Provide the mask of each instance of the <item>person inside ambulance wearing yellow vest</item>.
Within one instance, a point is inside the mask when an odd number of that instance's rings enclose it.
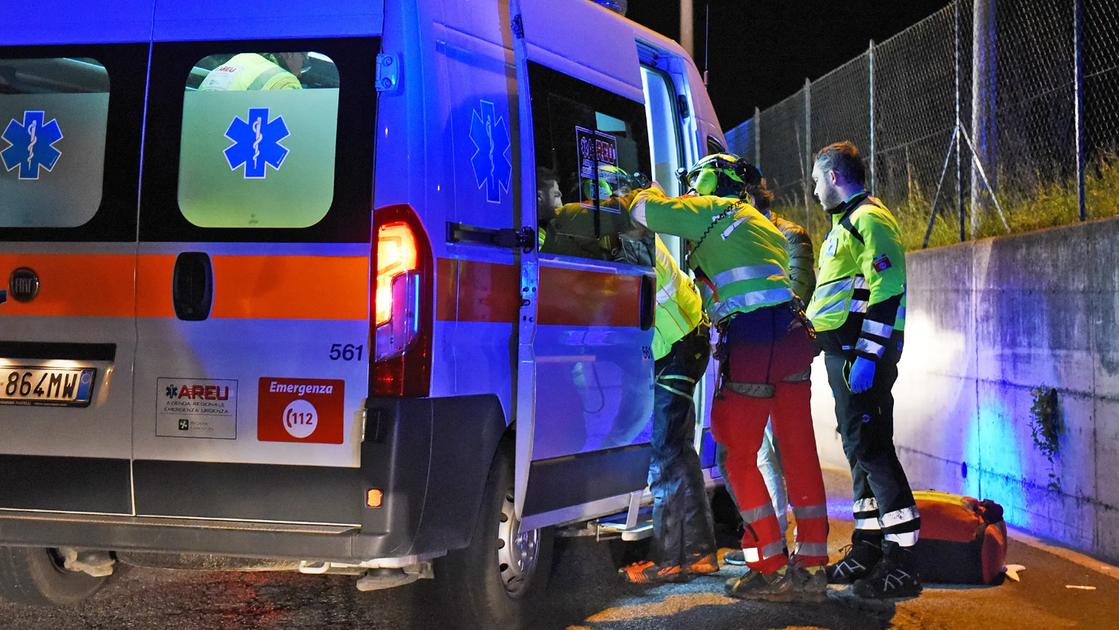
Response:
[[[241,91],[302,89],[302,85],[298,78],[308,60],[308,54],[304,52],[281,52],[277,53],[239,53],[223,64],[210,71],[198,88],[204,91]]]
[[[810,381],[803,379],[816,351],[809,331],[796,306],[788,274],[789,261],[783,234],[757,210],[741,199],[747,186],[761,181],[757,169],[732,154],[713,154],[702,159],[687,172],[687,183],[696,194],[669,199],[656,187],[635,195],[630,211],[632,219],[654,231],[682,236],[690,243],[689,265],[698,278],[706,311],[719,330],[720,377],[711,414],[712,434],[727,448],[727,472],[746,528],[741,542],[750,571],[725,583],[727,593],[735,597],[781,601],[800,600],[820,601],[825,597],[828,529],[824,488],[814,439],[809,402]],[[757,466],[757,455],[766,424],[771,417],[785,471],[788,494],[798,520],[796,553],[789,559],[770,496]]]
[[[710,352],[709,321],[703,311],[701,296],[688,276],[679,267],[658,235],[655,239],[655,261],[629,260],[641,264],[656,263],[656,298],[655,327],[652,349],[655,362],[655,380],[652,443],[653,450],[648,479],[654,500],[653,511],[655,555],[660,560],[636,562],[619,571],[631,583],[683,581],[695,575],[718,572],[712,519],[705,491],[705,483],[698,455],[694,448],[695,422],[694,393],[698,380],[706,370]]]
[[[841,141],[818,151],[812,173],[817,199],[831,217],[831,228],[821,247],[817,285],[807,312],[824,353],[829,383],[833,392],[839,432],[852,471],[855,529],[847,555],[827,568],[829,583],[853,583],[853,592],[863,598],[894,598],[915,596],[922,591],[912,552],[921,522],[907,478],[897,457],[893,442],[893,399],[890,391],[897,377],[903,339],[906,284],[905,258],[897,220],[878,199],[868,196],[864,183],[865,166],[855,145]]]

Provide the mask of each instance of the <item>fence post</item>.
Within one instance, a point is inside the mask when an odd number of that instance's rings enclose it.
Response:
[[[805,174],[803,187],[804,201],[806,216],[805,228],[810,230],[812,206],[811,200],[812,194],[811,174],[813,166],[811,131],[811,81],[806,77],[804,90],[805,106],[805,124],[804,153],[805,167],[802,172]]]
[[[761,165],[761,112],[759,107],[755,107],[753,121],[754,119],[754,164]]]
[[[1074,76],[1075,106],[1074,111],[1076,142],[1076,159],[1077,191],[1079,220],[1083,222],[1087,217],[1086,207],[1085,152],[1084,86],[1083,81],[1083,0],[1074,0],[1073,4],[1074,34]]]
[[[874,41],[870,39],[868,50],[868,81],[869,103],[869,156],[870,161],[869,166],[870,184],[869,188],[871,195],[876,194],[876,148],[875,125],[875,108],[874,91],[875,75],[874,52]]]
[[[957,134],[961,130],[960,107],[961,103],[960,76],[961,66],[960,41],[960,0],[955,0],[954,5],[954,23],[955,45],[954,52],[955,86],[955,121]],[[956,154],[956,185],[958,212],[959,242],[963,242],[965,238],[965,231],[966,217],[963,193],[961,142],[957,141],[955,146]]]

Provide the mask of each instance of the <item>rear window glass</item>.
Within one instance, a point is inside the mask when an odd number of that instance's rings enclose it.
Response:
[[[0,59],[0,201],[0,227],[76,227],[85,224],[94,216],[101,202],[104,173],[109,94],[109,77],[106,68],[94,58],[60,58]]]
[[[317,52],[296,51],[263,53],[251,52],[208,56],[195,63],[185,85],[177,204],[186,220],[200,228],[301,228],[313,225],[325,216],[333,201],[339,78],[337,69],[331,58]]]

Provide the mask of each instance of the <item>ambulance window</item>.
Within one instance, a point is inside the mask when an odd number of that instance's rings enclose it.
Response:
[[[530,72],[537,171],[537,220],[541,233],[540,252],[652,266],[654,258],[652,236],[630,222],[623,199],[634,187],[647,184],[650,162],[645,112],[642,104],[535,64],[530,64]]]
[[[339,82],[338,70],[330,58],[317,52],[295,51],[262,53],[250,52],[208,56],[196,62],[188,75],[184,92],[178,191],[178,205],[184,217],[195,226],[207,228],[301,228],[313,225],[325,216],[333,201]]]
[[[0,227],[13,228],[36,227],[77,227],[85,224],[93,217],[101,203],[104,172],[109,99],[109,77],[106,68],[95,59],[83,57],[0,59],[0,166]]]

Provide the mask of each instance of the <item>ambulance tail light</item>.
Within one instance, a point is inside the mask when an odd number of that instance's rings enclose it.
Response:
[[[370,381],[373,396],[425,396],[430,390],[432,319],[433,262],[430,245],[423,228],[413,210],[407,206],[390,206],[374,211],[374,258],[376,267],[372,309],[373,348]]]

